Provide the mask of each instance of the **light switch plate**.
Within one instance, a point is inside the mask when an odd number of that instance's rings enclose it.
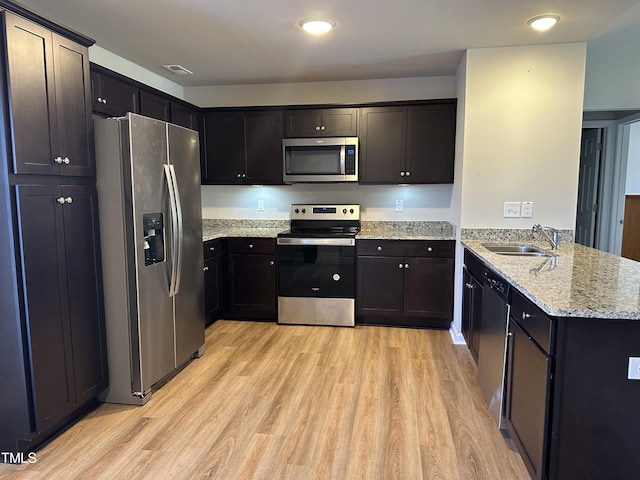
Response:
[[[402,212],[403,210],[403,200],[399,199],[395,201],[395,211],[398,212]]]
[[[504,218],[519,218],[521,215],[521,202],[504,202]]]
[[[533,216],[533,202],[529,201],[524,201],[526,202],[522,202],[522,218],[532,218]]]
[[[264,200],[262,199],[258,199],[257,203],[257,207],[258,211],[264,211]]]
[[[628,375],[628,379],[633,380],[640,380],[640,357],[629,357]]]

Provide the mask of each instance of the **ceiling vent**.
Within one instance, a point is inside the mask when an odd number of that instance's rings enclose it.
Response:
[[[194,73],[179,65],[174,65],[168,64],[170,65],[163,65],[163,67],[175,74],[180,75],[191,75]]]

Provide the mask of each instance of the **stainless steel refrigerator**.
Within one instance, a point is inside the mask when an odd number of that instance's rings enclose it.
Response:
[[[130,113],[124,117],[94,120],[98,188],[108,353],[109,387],[99,398],[106,402],[142,405],[149,399],[154,386],[169,378],[193,357],[200,356],[204,347],[204,290],[202,268],[203,262],[198,132],[172,124]]]

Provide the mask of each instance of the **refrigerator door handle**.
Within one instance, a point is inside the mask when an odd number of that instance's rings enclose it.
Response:
[[[170,165],[166,164],[164,166],[164,175],[167,185],[169,195],[170,211],[172,230],[171,255],[171,273],[169,289],[169,296],[172,297],[176,295],[176,284],[177,262],[178,257],[177,252],[179,240],[178,239],[178,222],[176,208],[176,203],[173,178]]]
[[[183,219],[181,202],[177,176],[173,165],[169,165],[173,183],[176,209],[176,215],[178,231],[177,240],[176,270],[174,291],[174,295],[178,294],[180,288],[182,273],[183,243],[184,232],[183,229]]]

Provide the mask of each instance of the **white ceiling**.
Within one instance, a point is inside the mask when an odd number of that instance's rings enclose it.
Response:
[[[95,39],[98,45],[147,69],[184,86],[368,79],[444,75],[453,74],[467,48],[495,47],[588,41],[616,26],[629,23],[623,14],[640,0],[306,0],[18,0],[24,5],[49,18]],[[298,20],[311,16],[328,16],[336,21],[337,27],[325,37],[311,37],[298,27]],[[561,20],[553,30],[545,33],[534,32],[526,23],[529,18],[544,13],[561,15]],[[191,76],[179,76],[163,69],[162,64],[179,64],[195,73]]]

